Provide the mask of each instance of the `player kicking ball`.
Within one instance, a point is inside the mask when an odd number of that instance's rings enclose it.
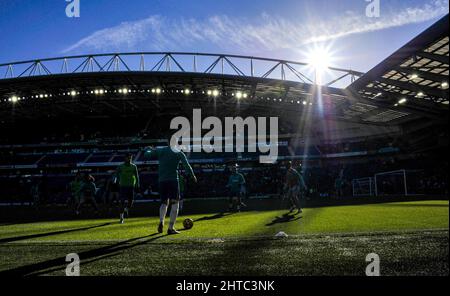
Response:
[[[175,147],[175,141],[171,142],[171,136],[168,139],[168,146],[155,149],[152,147],[145,148],[144,157],[149,158],[156,157],[159,161],[158,173],[159,181],[159,189],[161,201],[161,204],[159,212],[160,222],[157,229],[159,233],[163,233],[164,222],[169,204],[171,204],[170,221],[167,233],[170,235],[179,233],[174,227],[178,215],[180,195],[179,188],[179,178],[177,169],[180,163],[182,164],[187,174],[197,183],[197,179],[185,155],[182,151]]]
[[[290,213],[297,209],[297,214],[302,213],[300,201],[301,195],[303,191],[307,189],[305,183],[301,174],[297,170],[293,168],[292,162],[288,162],[288,168],[286,176],[285,192],[287,192],[287,196],[291,203]]]
[[[129,214],[129,209],[133,206],[134,196],[135,191],[139,190],[140,186],[139,176],[137,167],[132,161],[133,157],[132,154],[127,154],[124,163],[119,166],[116,171],[117,181],[119,185],[119,194],[121,202],[120,223],[123,224],[124,222],[125,214],[128,218]]]

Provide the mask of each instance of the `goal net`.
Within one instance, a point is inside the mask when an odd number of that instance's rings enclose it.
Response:
[[[369,177],[365,177],[367,178],[361,178],[353,179],[352,182],[352,186],[353,196],[372,196],[374,193],[374,185],[373,178]]]
[[[399,196],[407,196],[420,194],[420,190],[419,185],[422,174],[422,170],[409,170],[401,169],[403,170],[398,170],[378,173],[374,175],[374,192],[376,196],[396,195]]]

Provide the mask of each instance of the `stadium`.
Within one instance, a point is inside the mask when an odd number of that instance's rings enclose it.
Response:
[[[366,275],[367,255],[375,252],[381,260],[381,275],[448,275],[448,131],[449,19],[446,15],[366,73],[328,66],[321,77],[308,63],[250,56],[181,52],[136,52],[67,56],[0,64],[0,204],[0,255],[0,275],[66,275],[66,254],[79,254],[81,275]],[[260,163],[260,158],[265,152],[252,152],[247,130],[233,131],[233,139],[245,138],[244,150],[204,152],[186,148],[185,153],[198,182],[186,178],[183,188],[183,204],[176,223],[178,236],[157,232],[160,188],[158,180],[158,159],[145,157],[145,147],[165,147],[167,138],[175,131],[170,122],[176,117],[185,117],[192,123],[194,109],[201,110],[202,118],[278,118],[278,133],[276,141],[277,159],[271,163]],[[140,184],[124,224],[119,223],[119,204],[110,194],[117,172],[128,154],[138,169]],[[77,174],[88,174],[95,182],[95,208],[85,203],[75,210],[71,185]],[[284,188],[286,173],[291,164],[300,173],[306,185],[300,199],[302,211],[288,211],[291,205]],[[229,209],[229,176],[236,167],[245,180],[237,209]],[[182,229],[185,218],[193,219],[193,227]],[[204,136],[207,127],[201,126],[200,137]],[[185,175],[187,170],[180,168],[179,175]]]

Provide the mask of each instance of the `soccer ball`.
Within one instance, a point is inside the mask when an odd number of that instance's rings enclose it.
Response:
[[[192,220],[193,219],[187,218],[183,221],[183,225],[185,229],[191,229],[193,227],[194,221]]]

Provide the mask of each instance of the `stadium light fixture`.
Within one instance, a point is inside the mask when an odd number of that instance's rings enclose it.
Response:
[[[417,97],[423,97],[424,95],[424,93],[422,92],[418,92],[417,95]]]
[[[399,100],[398,103],[399,104],[403,104],[407,102],[407,99],[405,98],[403,98]]]
[[[185,89],[184,92],[187,96],[188,95],[192,92],[188,89]]]
[[[306,106],[307,102],[305,100],[302,102],[304,106],[305,104]]]
[[[212,93],[213,96],[216,97],[219,95],[219,91],[217,90],[213,90]]]
[[[76,96],[77,95],[76,91],[72,90],[70,93],[71,96]]]
[[[12,103],[16,103],[21,99],[16,96],[12,96],[10,99],[10,100]]]
[[[242,92],[238,91],[236,94],[236,98],[239,99],[241,99],[243,96]]]
[[[156,94],[160,94],[161,93],[161,89],[160,88],[156,88],[155,90]]]
[[[441,87],[443,88],[447,88],[448,86],[448,82],[445,81],[441,83]]]
[[[207,93],[208,96],[212,95],[212,91],[210,90],[208,90]]]

